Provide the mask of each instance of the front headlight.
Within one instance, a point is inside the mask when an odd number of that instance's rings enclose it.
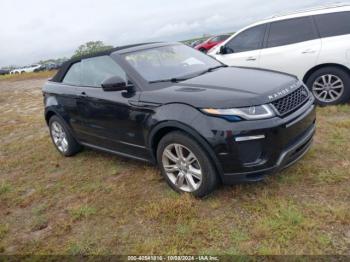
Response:
[[[262,105],[258,106],[255,106],[239,108],[223,109],[212,109],[214,108],[200,109],[204,112],[211,115],[223,117],[224,118],[231,121],[239,121],[243,119],[248,120],[254,120],[271,118],[271,117],[275,116],[275,114],[273,110],[267,105]]]

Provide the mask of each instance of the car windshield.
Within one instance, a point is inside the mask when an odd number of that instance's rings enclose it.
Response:
[[[170,81],[178,79],[183,79],[190,78],[214,68],[224,66],[214,59],[190,47],[183,45],[170,45],[128,53],[124,55],[125,58],[132,67],[144,78],[149,82]]]

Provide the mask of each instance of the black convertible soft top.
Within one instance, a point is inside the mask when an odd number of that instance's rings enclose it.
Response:
[[[63,64],[60,69],[56,74],[50,81],[55,82],[62,82],[62,81],[70,67],[74,64],[81,61],[83,59],[107,55],[109,55],[114,52],[117,51],[129,48],[150,44],[154,44],[154,42],[149,42],[151,43],[141,43],[130,45],[121,46],[110,49],[103,51],[83,56],[73,58],[69,60],[64,63]]]

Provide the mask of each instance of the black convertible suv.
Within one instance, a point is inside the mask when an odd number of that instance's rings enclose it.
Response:
[[[174,190],[181,192],[190,192],[196,196],[204,196],[211,192],[218,183],[249,182],[261,180],[268,174],[282,169],[294,163],[304,155],[310,147],[315,130],[315,110],[313,97],[303,83],[293,76],[277,72],[248,68],[228,67],[200,52],[179,43],[148,43],[120,47],[100,53],[71,60],[65,63],[60,70],[43,88],[46,121],[49,127],[52,140],[59,152],[65,156],[72,156],[84,146],[158,164],[165,179]]]

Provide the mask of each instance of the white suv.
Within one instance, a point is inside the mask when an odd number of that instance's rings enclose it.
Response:
[[[38,64],[33,64],[35,65],[32,65],[20,68],[13,69],[10,73],[11,74],[20,74],[25,73],[36,72],[40,70],[42,66]]]
[[[350,100],[350,5],[341,5],[325,6],[273,17],[254,24],[239,31],[224,42],[209,51],[209,55],[230,66],[244,66],[268,69],[280,71],[295,75],[300,79],[304,81],[313,93],[318,103],[322,105],[345,103]]]

